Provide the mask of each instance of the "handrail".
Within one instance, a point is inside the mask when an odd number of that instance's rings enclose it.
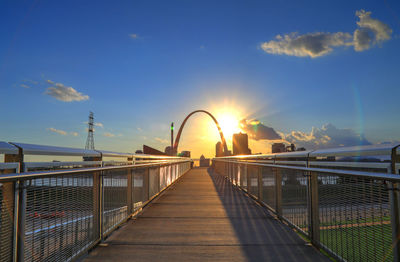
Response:
[[[126,165],[118,166],[94,167],[92,168],[81,168],[61,170],[48,171],[34,172],[14,173],[8,174],[0,174],[0,182],[6,182],[23,180],[36,178],[40,178],[49,176],[62,175],[82,173],[89,173],[103,171],[108,171],[113,170],[133,168],[152,167],[157,167],[165,165],[183,163],[191,161],[189,160],[180,160],[182,161],[159,162],[155,163],[141,164]]]
[[[248,165],[254,166],[265,167],[279,168],[284,169],[295,170],[307,172],[314,172],[319,173],[322,175],[331,175],[333,174],[349,176],[359,177],[385,180],[393,182],[400,182],[400,176],[397,174],[384,173],[368,172],[364,171],[342,170],[334,169],[320,168],[316,168],[296,166],[282,165],[262,163],[255,162],[239,161],[229,160],[214,158],[213,161],[219,161],[228,163],[232,163]]]

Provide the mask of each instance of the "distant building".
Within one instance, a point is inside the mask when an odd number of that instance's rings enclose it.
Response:
[[[217,142],[216,147],[216,155],[214,156],[219,157],[225,156],[224,155],[223,146],[221,142]]]
[[[251,154],[251,150],[248,147],[248,135],[246,134],[238,133],[240,134],[235,134],[234,133],[232,143],[233,141],[233,155],[249,155]]]
[[[191,152],[189,151],[183,151],[178,155],[181,157],[186,157],[190,158],[191,156]]]
[[[296,151],[296,148],[294,144],[293,143],[288,146],[286,146],[286,152],[292,152]]]
[[[137,150],[136,149],[135,154],[143,154],[143,151],[141,150]]]
[[[204,155],[201,155],[199,163],[200,167],[209,167],[210,165],[210,159],[204,157]]]
[[[272,146],[272,153],[279,153],[286,152],[286,145],[283,143],[273,143]]]
[[[146,145],[143,145],[143,152],[144,154],[159,155],[167,155],[163,152],[158,150]]]
[[[173,155],[172,148],[171,146],[167,146],[165,149],[165,154],[171,156]]]

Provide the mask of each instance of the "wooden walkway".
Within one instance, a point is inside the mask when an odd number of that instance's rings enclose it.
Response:
[[[130,220],[122,227],[111,235],[105,242],[107,246],[98,246],[83,260],[87,262],[100,261],[217,261],[331,261],[314,248],[306,244],[296,233],[269,214],[267,210],[259,206],[242,192],[234,187],[221,176],[201,167],[191,170],[153,202],[135,219]]]

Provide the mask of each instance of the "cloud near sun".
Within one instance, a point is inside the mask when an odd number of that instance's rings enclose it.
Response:
[[[360,19],[357,23],[358,28],[354,31],[353,35],[346,32],[336,32],[332,33],[321,32],[311,33],[300,35],[297,33],[291,33],[283,36],[277,35],[275,40],[263,43],[259,46],[267,53],[274,54],[281,54],[300,57],[309,57],[314,58],[323,56],[331,53],[335,47],[346,46],[353,46],[356,51],[363,51],[390,39],[391,38],[392,30],[389,26],[377,19],[371,18],[371,12],[367,12],[363,10],[356,11],[356,16]]]

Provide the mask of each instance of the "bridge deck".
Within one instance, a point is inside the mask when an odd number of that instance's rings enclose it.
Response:
[[[131,220],[124,226],[115,232],[105,241],[108,245],[95,248],[83,261],[95,261],[248,261],[330,261],[311,246],[307,245],[298,235],[289,228],[273,218],[265,209],[258,206],[255,202],[233,187],[221,176],[212,173],[203,168],[197,168],[184,175],[180,180],[149,206],[137,219]]]

